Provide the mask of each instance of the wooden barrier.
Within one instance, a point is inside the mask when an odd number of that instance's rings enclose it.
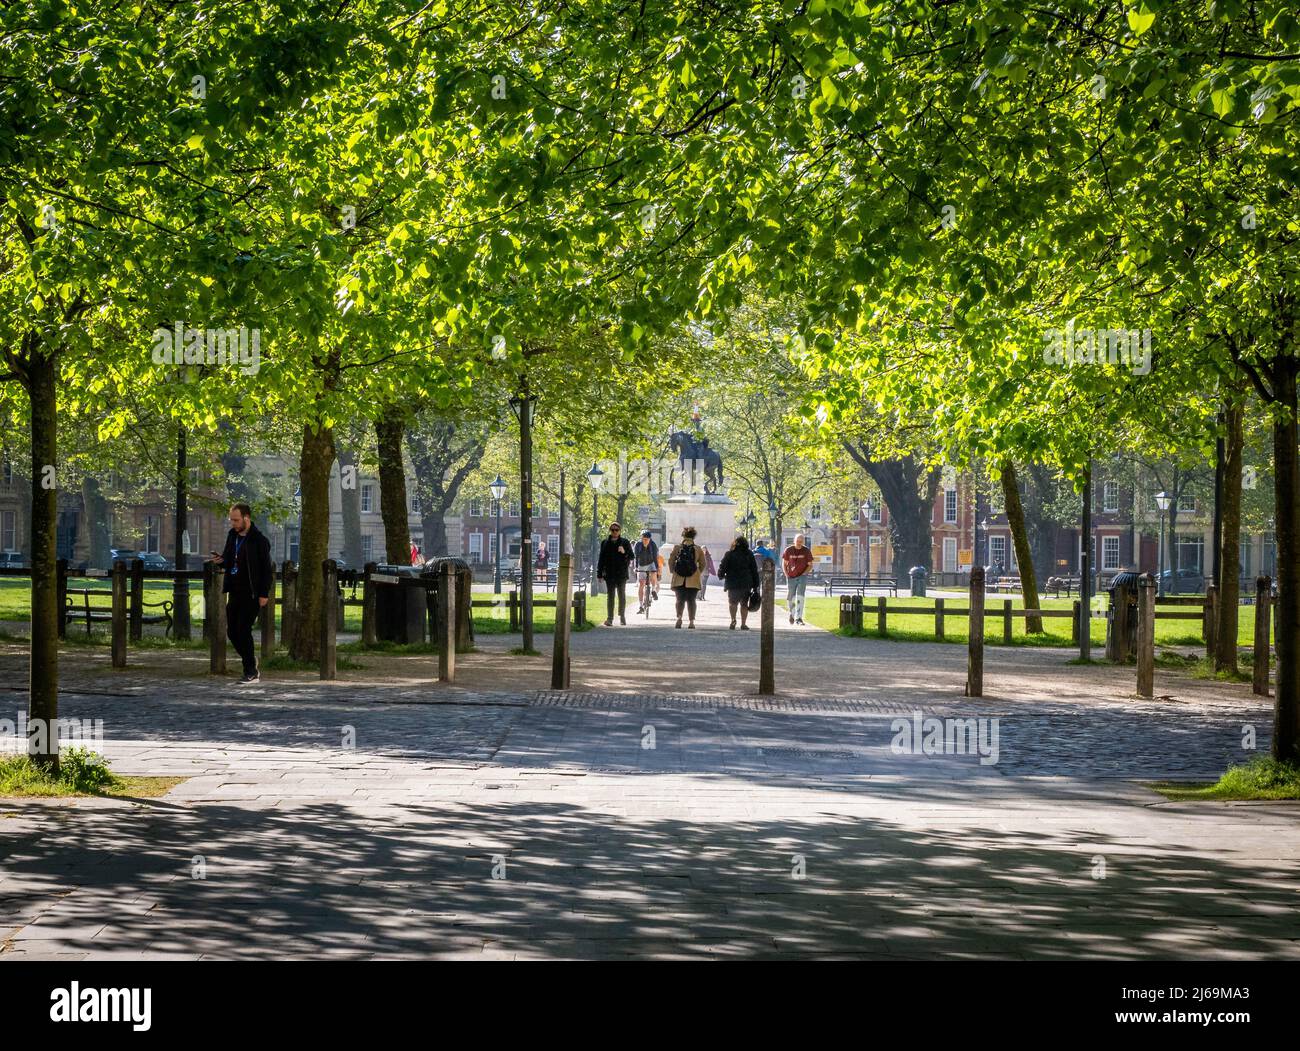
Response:
[[[286,647],[294,645],[297,614],[297,581],[298,569],[292,561],[285,561],[282,568],[281,637]]]
[[[222,589],[224,581],[224,571],[218,563],[205,563],[205,579],[204,583],[205,603],[205,632],[208,636],[209,646],[209,674],[226,675],[226,620]]]
[[[144,586],[144,564],[142,559],[137,558],[132,560],[130,571],[131,576],[130,593],[130,611],[129,638],[131,642],[141,641],[143,632]]]
[[[272,572],[268,587],[267,604],[260,609],[259,614],[261,630],[261,656],[263,661],[272,657],[275,649],[276,627],[276,615],[277,593],[274,562],[271,562]]]
[[[376,646],[378,641],[376,624],[377,585],[371,578],[377,571],[377,564],[373,562],[367,562],[364,567],[363,574],[362,621],[361,640],[364,647]]]
[[[881,636],[887,635],[887,614],[888,608],[885,596],[879,596],[877,602],[877,630]]]
[[[944,641],[945,637],[945,599],[938,597],[935,600],[935,634],[938,641]]]
[[[1272,601],[1271,594],[1271,579],[1267,576],[1259,576],[1256,582],[1256,595],[1253,648],[1252,690],[1255,695],[1267,697],[1270,693],[1269,687],[1270,673],[1270,625]]]
[[[61,639],[66,638],[66,618],[63,612],[66,608],[68,569],[67,559],[58,559],[56,563],[56,600],[59,613],[58,618],[57,637]]]
[[[320,627],[319,678],[323,680],[333,680],[337,678],[337,627],[339,612],[339,605],[335,597],[338,589],[338,576],[337,563],[332,559],[327,559],[322,563],[323,586],[321,601]]]
[[[1003,616],[1003,642],[1007,645],[1011,645],[1013,641],[1013,635],[1012,620],[1013,616],[1012,599],[1004,599]]]
[[[770,695],[775,694],[774,661],[775,589],[775,564],[769,559],[763,558],[761,562],[762,590],[762,598],[760,634],[760,659],[759,694]]]
[[[474,638],[472,614],[472,600],[473,570],[468,566],[457,566],[455,570],[456,592],[456,649],[458,653],[472,652],[474,645]]]
[[[456,641],[457,634],[456,617],[456,583],[454,571],[455,567],[448,561],[440,564],[436,591],[439,615],[439,678],[442,683],[454,683],[455,675]]]
[[[1207,587],[1204,603],[1204,610],[1202,627],[1203,635],[1206,645],[1206,654],[1212,666],[1216,655],[1216,649],[1219,590],[1212,582]]]
[[[111,667],[116,668],[126,668],[128,626],[126,565],[120,560],[114,563],[111,575],[112,603],[111,626]],[[64,614],[60,609],[60,618]]]
[[[983,566],[974,566],[971,571],[969,590],[968,673],[965,691],[965,696],[978,697],[983,696],[983,662],[985,574]]]
[[[557,578],[557,601],[553,647],[551,688],[557,690],[570,688],[570,606],[572,595],[572,554],[560,554]]]
[[[1137,694],[1146,698],[1153,697],[1155,638],[1155,602],[1156,582],[1150,574],[1144,574],[1139,578],[1138,597],[1137,656]]]

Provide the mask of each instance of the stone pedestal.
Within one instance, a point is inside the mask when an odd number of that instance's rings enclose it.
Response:
[[[669,549],[679,543],[684,527],[692,526],[697,530],[696,543],[709,549],[716,567],[740,530],[736,517],[737,503],[723,494],[697,494],[672,495],[663,502],[665,521],[664,547]]]

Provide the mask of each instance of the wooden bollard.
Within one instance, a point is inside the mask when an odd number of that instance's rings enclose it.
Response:
[[[472,612],[473,586],[473,572],[468,566],[456,566],[455,570],[456,590],[456,652],[467,653],[472,651],[474,646],[474,638]]]
[[[224,570],[216,563],[205,563],[205,632],[208,632],[210,674],[224,675],[226,671],[226,625],[225,606],[223,599]]]
[[[938,641],[944,641],[945,635],[945,599],[938,596],[935,600],[935,633]]]
[[[294,646],[297,612],[297,568],[292,561],[285,561],[282,568],[281,627],[281,637],[287,646]]]
[[[1077,644],[1080,639],[1080,635],[1082,620],[1082,606],[1080,600],[1074,600],[1072,607],[1071,630],[1071,640],[1072,644]]]
[[[1013,641],[1013,600],[1005,598],[1003,612],[1003,640],[1005,645],[1011,645]]]
[[[137,558],[132,560],[130,571],[130,600],[129,639],[134,642],[142,640],[143,624],[144,580],[144,564],[142,559]]]
[[[887,598],[883,595],[878,597],[877,610],[878,631],[881,636],[887,635]]]
[[[508,597],[509,618],[510,630],[512,632],[518,631],[520,626],[519,619],[519,593],[515,590],[510,590]]]
[[[122,560],[114,561],[111,576],[112,610],[111,617],[111,665],[115,668],[125,668],[127,663],[127,646],[128,626],[126,565]]]
[[[1204,606],[1203,629],[1207,657],[1212,665],[1216,655],[1216,644],[1219,594],[1217,586],[1212,583],[1207,586]]]
[[[337,596],[338,580],[337,563],[332,559],[325,559],[322,564],[323,589],[321,598],[319,676],[321,680],[333,680],[337,678],[337,646],[338,606]]]
[[[570,688],[570,608],[572,600],[572,554],[560,554],[557,576],[556,605],[551,684],[551,688],[557,690]]]
[[[770,695],[775,694],[774,659],[775,595],[776,588],[775,575],[775,565],[770,559],[764,558],[761,562],[762,590],[760,645],[760,659],[759,694]]]
[[[369,647],[377,645],[377,585],[372,580],[372,574],[377,572],[377,564],[373,562],[366,562],[363,571],[363,599],[362,612],[361,639],[363,646]]]
[[[984,604],[985,598],[985,575],[983,566],[974,566],[971,571],[969,588],[968,674],[964,696],[979,697],[983,695]]]
[[[1258,576],[1256,583],[1256,598],[1253,645],[1252,694],[1269,697],[1270,665],[1270,628],[1272,599],[1271,594],[1271,578],[1267,576]]]
[[[1152,575],[1143,573],[1139,580],[1138,597],[1137,654],[1137,695],[1152,698],[1154,685],[1155,625],[1155,613],[1156,583]]]
[[[269,582],[267,602],[265,606],[261,607],[259,614],[261,631],[261,654],[263,661],[271,658],[274,654],[276,633],[276,615],[277,593],[274,562],[272,562],[271,578]]]
[[[575,593],[574,599],[573,616],[574,627],[585,626],[586,622],[586,610],[587,594],[585,586]]]
[[[446,683],[454,683],[456,652],[456,583],[453,564],[444,561],[439,568],[439,574],[437,594],[439,607],[439,680]]]
[[[58,559],[56,563],[56,600],[58,612],[58,621],[57,634],[58,638],[66,638],[67,614],[67,570],[68,564],[67,559]]]

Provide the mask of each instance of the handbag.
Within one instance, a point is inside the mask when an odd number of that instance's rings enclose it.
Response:
[[[750,592],[747,602],[747,607],[750,612],[756,612],[761,608],[762,602],[762,596],[760,590],[756,588]]]

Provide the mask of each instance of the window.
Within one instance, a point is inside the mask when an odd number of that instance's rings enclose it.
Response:
[[[508,518],[521,518],[521,505],[519,500],[514,499],[509,502]]]
[[[522,552],[521,536],[520,532],[516,531],[506,536],[506,553],[509,558],[513,560],[518,560]]]
[[[159,543],[161,531],[161,515],[145,515],[145,525],[143,551],[147,553],[155,553],[159,551]]]
[[[558,558],[559,553],[559,537],[558,533],[549,533],[547,537],[547,550],[552,556]]]
[[[1196,509],[1196,498],[1194,493],[1185,490],[1179,497],[1178,508],[1179,512],[1188,512],[1195,513]]]
[[[0,515],[0,549],[7,550],[16,550],[16,511],[2,511]]]
[[[989,561],[991,566],[995,568],[1001,565],[1004,569],[1007,565],[1007,537],[1000,535],[991,535],[989,539]]]
[[[483,537],[481,533],[477,532],[469,533],[469,561],[473,564],[481,564],[483,560]]]
[[[478,518],[483,517],[483,501],[478,498],[473,498],[469,501],[468,516],[474,518]]]
[[[419,515],[421,511],[420,499],[417,491],[411,495],[411,513]]]
[[[944,493],[944,523],[957,523],[957,493],[956,489],[947,489]]]
[[[361,540],[362,558],[363,564],[373,561],[373,543],[374,537],[368,533],[362,536]]]
[[[1116,536],[1103,536],[1102,541],[1102,570],[1117,570],[1120,566],[1120,538]]]
[[[2,476],[3,484],[7,487],[12,485],[13,481],[13,470],[11,461],[5,460],[3,464],[3,472]]]
[[[558,509],[549,509],[548,514],[549,524],[558,525],[560,519],[560,515]]]
[[[953,573],[957,571],[957,539],[953,537],[945,537],[943,540],[943,572],[948,573]]]
[[[1180,570],[1189,570],[1195,572],[1202,572],[1204,549],[1204,537],[1200,535],[1180,534],[1177,539],[1176,547],[1177,557],[1177,565]]]
[[[299,532],[297,528],[287,529],[288,547],[288,560],[297,564],[300,558],[299,541]]]
[[[541,534],[534,532],[531,535],[532,550],[535,557],[535,554],[541,541]]]
[[[1103,486],[1103,512],[1108,513],[1117,513],[1119,510],[1119,501],[1120,495],[1118,482],[1110,481],[1106,481]]]
[[[497,557],[497,537],[495,532],[488,535],[489,541],[489,562],[495,562]]]
[[[868,520],[873,523],[879,524],[882,520],[882,501],[876,500],[872,502]]]
[[[361,512],[366,513],[373,512],[374,508],[373,501],[373,494],[374,486],[370,484],[363,484],[361,487]]]

